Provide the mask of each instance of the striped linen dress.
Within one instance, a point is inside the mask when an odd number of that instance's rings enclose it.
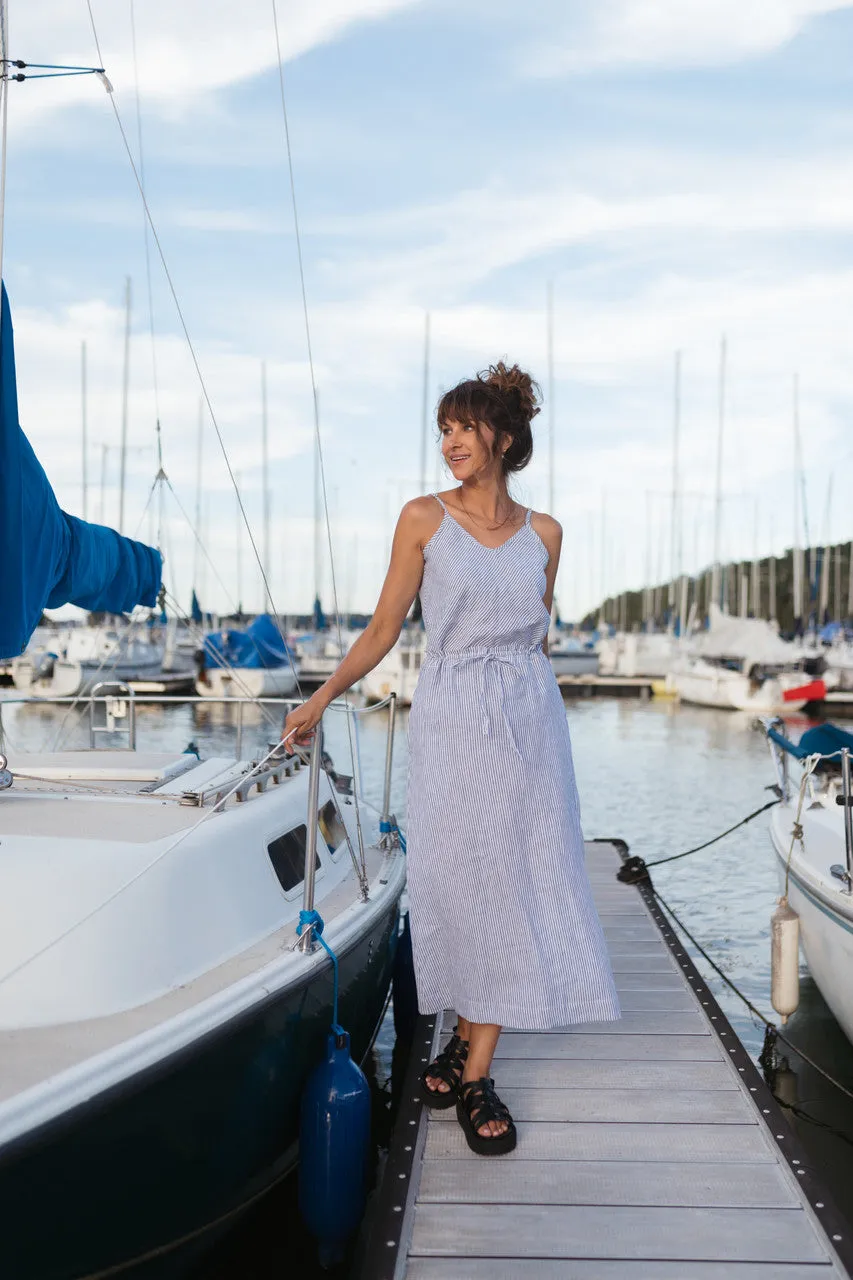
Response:
[[[428,642],[410,714],[407,822],[410,914],[420,1012],[433,1015],[447,1008],[472,1021],[534,1030],[621,1017],[606,945],[586,874],[579,808],[565,708],[549,660],[541,648],[550,621],[543,600],[548,552],[526,515],[525,524],[498,548],[488,548],[463,528],[445,508],[441,525],[425,547],[421,598]]]

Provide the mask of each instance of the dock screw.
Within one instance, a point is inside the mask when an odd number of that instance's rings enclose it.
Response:
[[[823,1202],[816,1202],[815,1206],[817,1209],[821,1209],[825,1207],[824,1206]]]

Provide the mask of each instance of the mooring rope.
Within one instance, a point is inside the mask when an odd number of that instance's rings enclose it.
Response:
[[[683,922],[672,907],[660,894],[649,877],[644,882],[656,899],[699,953],[731,990],[746,1006],[753,1015],[757,1018],[783,1042],[819,1074],[847,1097],[853,1101],[853,1091],[826,1070],[784,1034],[775,1023],[762,1012],[739,988],[717,963]]]

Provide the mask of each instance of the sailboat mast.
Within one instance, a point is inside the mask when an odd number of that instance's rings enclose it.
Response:
[[[713,564],[711,590],[711,598],[718,607],[721,600],[721,562],[722,496],[722,469],[725,416],[726,357],[726,340],[724,335],[721,339],[718,381],[718,429],[715,482],[714,532]]]
[[[549,280],[547,287],[547,364],[548,386],[549,424],[548,440],[549,444],[548,463],[548,512],[553,515],[555,508],[555,388],[554,365],[554,299],[553,280]]]
[[[756,497],[754,507],[754,536],[753,559],[751,569],[750,594],[751,598],[752,614],[755,618],[761,618],[760,583],[759,550],[759,501]]]
[[[109,445],[101,444],[102,453],[101,464],[100,487],[99,521],[103,524],[106,520],[105,505],[106,475],[107,471],[107,461],[109,450]]]
[[[201,528],[202,512],[201,508],[202,498],[202,459],[204,416],[204,403],[202,398],[199,399],[198,416],[196,462],[195,528],[195,535],[193,574],[193,589],[198,592],[200,588],[200,554],[202,542]]]
[[[830,586],[831,560],[831,518],[833,483],[833,475],[830,471],[828,483],[824,523],[825,527],[825,534],[822,548],[817,627],[821,627],[828,621]]]
[[[793,386],[793,424],[794,470],[793,517],[794,524],[792,550],[793,592],[793,610],[794,630],[798,631],[801,625],[803,597],[802,586],[802,561],[799,541],[800,531],[800,516],[799,512],[800,496],[799,457],[799,388],[798,375],[794,373]]]
[[[681,393],[680,389],[681,371],[681,352],[676,350],[674,366],[673,407],[673,438],[670,552],[671,563],[670,570],[669,604],[672,612],[672,621],[673,625],[677,608],[676,587],[680,567],[679,510],[679,478],[680,410]]]
[[[120,533],[124,534],[124,519],[128,420],[129,394],[129,373],[131,318],[131,279],[127,276],[125,287],[125,324],[121,432],[119,491],[119,509],[118,528]]]
[[[235,498],[235,517],[236,521],[235,538],[236,560],[236,598],[238,614],[242,614],[242,546],[243,524],[240,497],[242,491],[241,472],[235,474],[236,487]]]
[[[261,368],[262,434],[263,538],[263,571],[265,582],[262,592],[262,609],[272,609],[272,601],[269,593],[270,571],[270,500],[269,477],[267,381],[266,363],[262,361]]]
[[[321,573],[322,555],[321,512],[322,503],[320,465],[320,454],[319,437],[314,441],[314,588],[315,600],[321,600]],[[315,406],[319,404],[315,395]],[[316,412],[319,416],[319,407]],[[393,515],[391,528],[393,528]]]
[[[430,313],[426,311],[425,316],[424,343],[423,371],[422,415],[421,434],[420,494],[425,494],[427,490],[427,467],[429,423],[429,375],[430,353]]]
[[[81,415],[82,437],[81,447],[82,451],[82,520],[88,520],[88,480],[87,457],[88,446],[87,441],[87,351],[85,339],[81,343]]]

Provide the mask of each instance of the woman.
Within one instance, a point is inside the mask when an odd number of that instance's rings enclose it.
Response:
[[[526,372],[500,364],[445,393],[437,407],[442,453],[458,487],[406,503],[397,524],[388,572],[372,622],[325,685],[286,718],[285,731],[304,744],[329,703],[375,666],[395,642],[418,590],[429,641],[409,718],[408,857],[412,936],[419,1005],[422,1014],[454,1008],[459,1020],[451,1040],[421,1076],[421,1096],[434,1108],[454,1105],[470,1149],[483,1155],[504,1154],[517,1144],[513,1118],[496,1093],[489,1072],[502,1027],[536,1030],[621,1016],[603,935],[588,884],[568,728],[561,696],[547,656],[547,632],[563,533],[556,519],[521,507],[508,493],[507,477],[525,468],[533,452],[531,420],[538,411],[535,386]]]

